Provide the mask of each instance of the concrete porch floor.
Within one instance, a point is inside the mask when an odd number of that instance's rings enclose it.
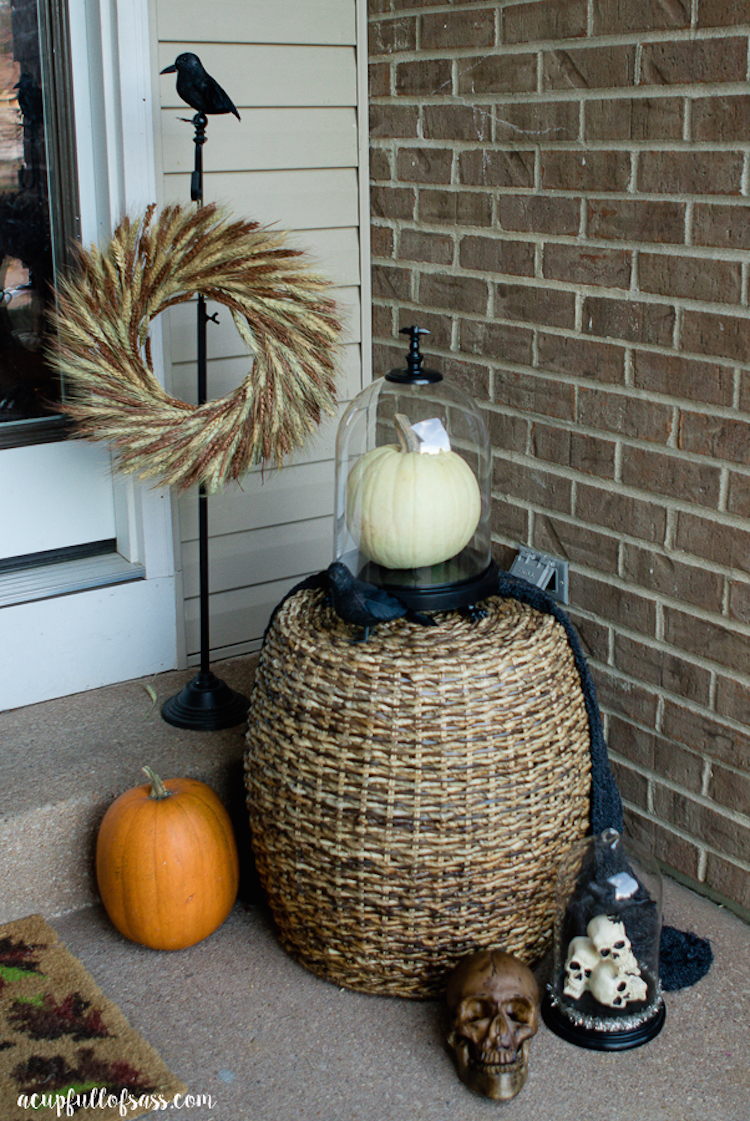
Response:
[[[459,1082],[444,1043],[445,1029],[441,1004],[373,996],[344,990],[310,974],[281,949],[253,874],[244,877],[240,900],[225,924],[203,943],[184,951],[162,954],[128,942],[113,929],[96,901],[91,872],[92,841],[98,821],[115,794],[141,781],[140,766],[147,763],[164,776],[191,774],[215,785],[232,807],[242,849],[248,843],[241,767],[243,728],[214,733],[183,732],[162,722],[158,706],[195,671],[133,682],[0,714],[0,921],[36,911],[44,915],[105,991],[193,1093],[212,1101],[168,1114],[196,1121],[399,1121],[481,1121],[503,1114],[516,1121],[697,1121],[750,1121],[750,928],[735,915],[670,880],[665,880],[664,922],[709,938],[716,958],[709,975],[692,988],[666,995],[667,1021],[659,1037],[639,1049],[610,1054],[579,1049],[560,1040],[542,1024],[532,1044],[529,1081],[514,1102],[499,1105],[474,1095]],[[231,686],[248,692],[254,659],[237,659],[214,668]],[[158,703],[153,707],[146,685],[157,691]]]

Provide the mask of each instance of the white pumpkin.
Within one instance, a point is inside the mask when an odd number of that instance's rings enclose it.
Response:
[[[400,444],[379,446],[364,454],[352,468],[347,481],[347,523],[363,554],[375,563],[391,569],[413,568],[438,564],[457,554],[469,543],[479,522],[481,511],[481,495],[475,475],[465,460],[454,451],[420,454],[419,442],[406,417],[399,414],[394,419]]]

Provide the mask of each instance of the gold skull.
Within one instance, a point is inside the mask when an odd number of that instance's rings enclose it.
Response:
[[[474,1091],[490,1099],[501,1101],[510,1100],[520,1092],[527,1079],[530,1040],[538,1030],[539,988],[531,970],[513,955],[497,950],[485,950],[471,954],[460,961],[448,979],[446,999],[452,1027],[447,1042],[453,1051],[460,1079]]]

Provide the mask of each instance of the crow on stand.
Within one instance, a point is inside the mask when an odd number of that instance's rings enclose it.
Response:
[[[234,104],[226,92],[204,68],[198,56],[191,52],[184,52],[177,56],[174,63],[162,70],[160,74],[177,73],[176,90],[181,99],[198,112],[207,115],[233,113],[239,121],[240,116]]]

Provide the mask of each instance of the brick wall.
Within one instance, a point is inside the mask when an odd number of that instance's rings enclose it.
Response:
[[[432,332],[425,350],[433,363],[474,394],[487,413],[494,449],[493,535],[497,559],[507,567],[521,542],[570,560],[571,612],[591,660],[629,825],[671,868],[739,908],[750,908],[750,329],[747,252],[750,247],[750,0],[543,0],[526,2],[370,0],[372,196],[375,370],[402,364],[398,329],[416,320]]]

